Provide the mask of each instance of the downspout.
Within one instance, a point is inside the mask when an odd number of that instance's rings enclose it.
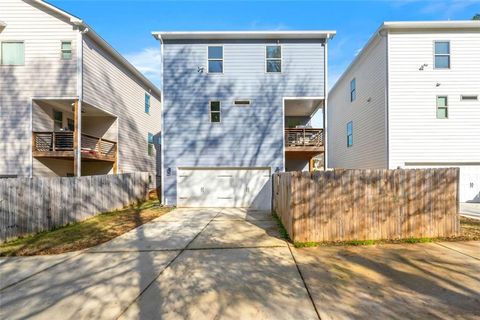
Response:
[[[77,105],[77,116],[76,118],[78,131],[77,136],[77,149],[75,150],[76,154],[74,155],[78,159],[76,163],[76,167],[74,169],[75,176],[80,177],[81,175],[81,143],[82,121],[82,112],[83,90],[83,35],[89,31],[88,27],[82,30],[81,29],[81,23],[78,23],[79,31],[77,34],[77,98],[78,96]]]
[[[386,160],[385,158],[386,169],[390,169],[390,145],[389,140],[390,136],[389,111],[389,41],[388,32],[383,29],[378,32],[380,37],[385,38],[386,44],[386,52],[385,61],[386,69],[385,67],[386,72],[385,77],[386,75],[385,84],[385,136]]]
[[[160,53],[161,65],[160,69],[161,75],[160,77],[161,81],[160,87],[161,101],[161,131],[160,135],[161,137],[161,146],[160,144],[161,152],[161,192],[161,203],[167,205],[165,198],[164,191],[164,178],[165,174],[164,167],[164,157],[165,143],[163,138],[164,134],[164,102],[165,104],[164,95],[164,52],[163,41],[160,33],[155,36],[160,42]]]
[[[324,140],[324,172],[328,167],[328,136],[327,130],[328,122],[327,124],[328,109],[327,111],[328,103],[328,41],[331,35],[327,34],[325,41],[324,48],[324,99],[323,118]]]

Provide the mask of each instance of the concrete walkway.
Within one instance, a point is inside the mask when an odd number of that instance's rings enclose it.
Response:
[[[19,258],[4,258],[0,260],[0,319],[18,319],[25,318],[48,319],[294,319],[390,318],[394,319],[417,318],[452,318],[475,319],[480,315],[480,242],[354,247],[326,247],[303,249],[290,248],[280,237],[275,223],[269,213],[236,209],[178,209],[102,245],[86,251],[63,255]]]

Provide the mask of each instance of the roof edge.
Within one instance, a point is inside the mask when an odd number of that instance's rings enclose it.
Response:
[[[277,31],[265,30],[267,31],[155,31],[151,33],[157,40],[162,39],[174,40],[201,39],[207,40],[208,39],[316,39],[320,38],[331,39],[336,35],[336,30],[299,30]]]

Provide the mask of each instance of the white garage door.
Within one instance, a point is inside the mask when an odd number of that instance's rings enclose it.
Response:
[[[248,168],[234,168],[230,169],[216,168],[179,168],[177,171],[177,206],[182,207],[242,207],[266,210],[270,210],[271,206],[271,190],[270,169]]]
[[[480,166],[473,166],[469,167],[460,167],[460,202],[475,202],[480,203]]]

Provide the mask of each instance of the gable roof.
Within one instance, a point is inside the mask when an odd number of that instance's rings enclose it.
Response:
[[[480,21],[472,20],[464,20],[452,21],[389,21],[383,22],[377,30],[372,35],[364,46],[341,75],[329,91],[332,92],[340,81],[344,78],[347,72],[353,68],[356,64],[365,54],[376,39],[383,36],[390,31],[403,31],[407,32],[411,31],[432,30],[450,30],[454,29],[467,30],[475,30],[480,31]]]
[[[93,41],[110,54],[115,58],[124,66],[144,83],[148,87],[156,94],[159,100],[161,96],[161,93],[159,89],[137,69],[117,51],[106,41],[99,35],[86,23],[81,19],[45,1],[41,0],[30,0],[37,4],[54,12],[59,14],[64,17],[73,25],[75,25],[86,31]]]
[[[225,39],[332,39],[336,33],[336,31],[330,30],[310,30],[308,31],[179,31],[181,32],[164,31],[152,32],[152,35],[158,40],[189,40],[200,39],[204,40]]]

